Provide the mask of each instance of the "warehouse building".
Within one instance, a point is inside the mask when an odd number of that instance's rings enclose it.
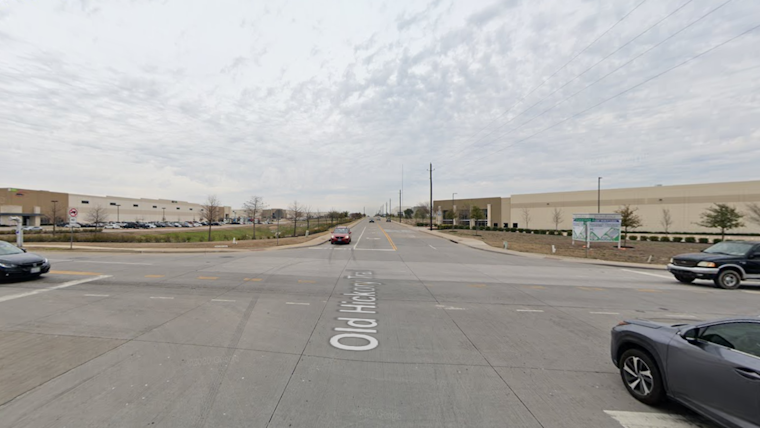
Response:
[[[685,232],[694,233],[715,231],[698,225],[705,210],[716,203],[729,204],[744,213],[748,212],[747,207],[752,204],[760,205],[760,181],[737,182],[610,189],[511,195],[507,197],[438,200],[434,201],[434,213],[437,224],[470,224],[471,206],[479,206],[486,218],[478,223],[482,225],[539,229],[571,229],[572,214],[603,212],[612,213],[624,205],[630,205],[642,219],[641,231],[661,232],[665,230],[665,213],[669,213],[670,223],[667,228],[671,232]],[[760,226],[744,218],[745,227],[730,231],[736,233],[760,233]]]
[[[154,199],[101,196],[12,188],[0,189],[0,225],[13,225],[12,217],[21,218],[24,225],[37,226],[59,222],[68,221],[69,216],[68,212],[73,208],[78,212],[77,221],[81,223],[94,223],[94,214],[99,213],[100,222],[113,222],[200,221],[203,217],[203,206],[200,204],[168,199]],[[219,220],[228,219],[231,215],[231,207],[220,207]]]

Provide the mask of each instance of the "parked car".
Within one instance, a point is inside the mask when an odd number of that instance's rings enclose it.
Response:
[[[37,277],[50,271],[50,264],[47,259],[33,253],[28,253],[24,250],[4,241],[0,241],[0,280],[5,279],[31,277]]]
[[[109,224],[105,226],[104,225],[104,229],[121,229],[121,226],[118,224]]]
[[[43,229],[42,227],[38,226],[26,226],[22,227],[23,232],[24,231],[42,231]]]
[[[80,224],[76,223],[67,223],[62,227],[71,228],[81,228],[82,226]]]
[[[351,242],[351,232],[349,228],[344,226],[336,227],[331,235],[330,244],[343,243],[347,244]]]
[[[700,253],[683,254],[673,257],[667,267],[678,281],[689,284],[698,279],[713,280],[716,286],[726,289],[734,289],[739,288],[742,280],[755,279],[760,279],[760,243],[747,241],[724,241],[705,249]]]
[[[181,227],[185,227],[187,228],[194,227],[188,222],[183,222],[182,224],[181,222]]]
[[[218,222],[212,222],[211,225],[214,226],[221,226],[222,224]]]
[[[139,225],[137,223],[131,222],[127,222],[122,225],[122,227],[125,229],[135,229],[139,228]]]
[[[724,427],[741,428],[760,427],[760,319],[734,318],[696,324],[679,324],[671,325],[639,320],[623,321],[612,329],[611,354],[613,362],[618,368],[625,387],[634,398],[649,405],[655,405],[664,401],[666,397],[678,402]]]

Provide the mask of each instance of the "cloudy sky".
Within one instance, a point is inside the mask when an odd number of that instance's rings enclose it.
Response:
[[[0,186],[119,196],[171,198],[198,202],[215,193],[225,205],[239,206],[251,195],[260,195],[272,206],[284,206],[296,199],[316,209],[376,210],[390,198],[396,206],[404,167],[404,206],[428,199],[428,163],[433,162],[436,198],[502,196],[529,192],[594,189],[599,175],[607,188],[759,179],[760,175],[760,25],[759,0],[478,1],[223,1],[179,0],[157,1],[37,1],[5,0],[0,5]]]

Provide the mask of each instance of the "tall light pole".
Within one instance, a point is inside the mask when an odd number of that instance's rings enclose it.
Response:
[[[162,207],[163,212],[162,217],[162,221],[166,221],[165,212],[166,208],[164,207]]]
[[[452,193],[452,227],[453,227],[456,215],[456,213],[454,209],[455,205],[454,206],[455,200],[455,195],[459,193],[454,192],[456,193]]]
[[[600,206],[601,208],[601,199],[600,195],[601,187],[601,181],[602,177],[598,177],[598,213],[601,213]]]
[[[57,219],[55,218],[57,215],[57,206],[58,200],[53,200],[51,201],[53,204],[53,234],[57,233],[56,232],[56,223]]]
[[[120,204],[116,204],[117,210],[117,223],[120,223]]]
[[[433,215],[433,187],[432,174],[433,170],[432,163],[430,163],[429,173],[430,175],[430,198],[429,215],[429,219],[430,223],[429,226],[430,230],[433,230],[433,219],[432,221]]]

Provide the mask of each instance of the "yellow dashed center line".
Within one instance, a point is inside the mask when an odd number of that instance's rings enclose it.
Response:
[[[661,290],[647,289],[637,289],[637,291],[642,292],[655,293],[659,293],[663,292]]]
[[[145,275],[146,278],[161,278],[165,277],[165,275]]]
[[[603,289],[602,288],[592,287],[577,287],[580,289],[587,291],[603,291]]]
[[[528,286],[528,288],[533,289],[541,290],[546,288],[543,286]]]
[[[245,278],[244,281],[258,282],[262,281],[262,278]]]
[[[395,252],[397,249],[397,248],[391,238],[382,227],[378,224],[378,226],[385,236],[392,247]]]
[[[196,279],[207,280],[215,280],[219,278],[217,277],[210,277],[204,276],[200,276]]]
[[[100,273],[91,272],[69,271],[62,271],[52,270],[48,273],[52,274],[69,275],[75,275],[92,276],[96,276],[103,275]]]

